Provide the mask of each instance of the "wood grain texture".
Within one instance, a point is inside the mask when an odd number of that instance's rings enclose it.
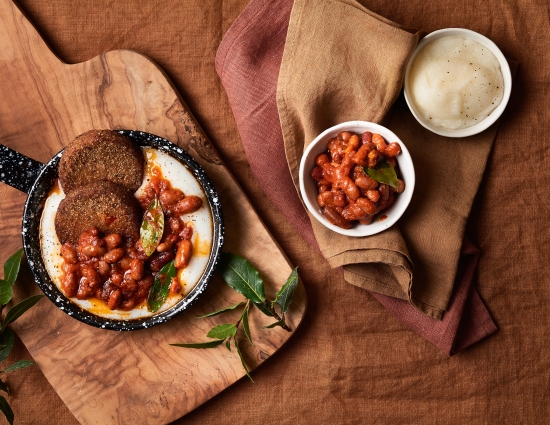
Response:
[[[78,135],[89,129],[135,129],[155,134],[176,143],[196,159],[209,175],[219,193],[224,213],[226,233],[224,250],[238,253],[248,258],[260,271],[266,284],[266,294],[272,298],[293,268],[259,218],[182,100],[160,68],[144,56],[132,51],[112,51],[83,63],[69,65],[61,62],[50,50],[29,22],[10,0],[0,0],[0,143],[44,163]],[[78,322],[60,311],[46,298],[14,324],[14,328],[47,378],[74,415],[82,424],[166,424],[184,415],[243,377],[244,373],[237,353],[220,347],[207,350],[196,350],[171,347],[169,343],[205,341],[207,331],[216,324],[235,321],[239,313],[199,320],[195,317],[243,300],[216,275],[204,294],[193,307],[165,324],[149,329],[123,333],[97,329]],[[0,234],[0,260],[4,261],[21,246],[21,217],[26,195],[1,183]],[[246,361],[251,370],[256,368],[282,346],[293,334],[279,328],[261,330],[271,320],[254,310],[249,317],[255,346],[251,347],[240,334]],[[286,319],[294,332],[305,314],[307,299],[301,282]],[[17,285],[16,299],[40,292],[24,264]]]

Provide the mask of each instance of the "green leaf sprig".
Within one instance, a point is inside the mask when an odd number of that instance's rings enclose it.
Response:
[[[264,283],[257,269],[246,259],[238,255],[230,253],[223,253],[220,261],[219,272],[227,284],[237,292],[244,296],[247,300],[198,317],[203,318],[216,316],[236,309],[244,305],[242,312],[236,323],[223,323],[212,328],[206,336],[213,339],[212,341],[193,343],[178,343],[170,345],[181,347],[203,349],[217,347],[225,342],[226,348],[231,351],[231,342],[232,340],[240,359],[243,367],[249,379],[254,382],[246,365],[237,336],[237,332],[241,323],[244,332],[250,344],[253,345],[249,324],[249,312],[251,307],[255,306],[264,314],[275,319],[273,323],[263,327],[263,329],[272,328],[279,326],[289,332],[292,331],[283,318],[288,310],[292,302],[293,295],[298,285],[298,278],[297,267],[292,271],[285,283],[277,293],[274,300],[270,301],[265,297]]]
[[[393,166],[388,163],[385,159],[380,160],[375,168],[364,167],[364,170],[367,175],[378,182],[384,184],[386,184],[396,189],[398,188],[398,180],[396,172]]]
[[[40,300],[44,295],[38,294],[23,300],[9,309],[3,318],[0,322],[0,363],[4,361],[8,356],[13,348],[15,340],[14,331],[7,326],[17,319]],[[13,288],[18,274],[23,253],[23,249],[20,249],[8,259],[4,265],[4,278],[0,280],[0,318],[5,307],[11,300],[13,295]],[[16,362],[0,370],[0,374],[19,370],[35,364],[35,362],[23,359]],[[14,418],[14,414],[8,402],[4,397],[0,395],[0,411],[4,414],[10,425],[13,425]],[[0,390],[9,395],[9,386],[0,378]]]
[[[161,204],[158,198],[156,196],[151,202],[144,214],[142,223],[140,229],[140,242],[146,255],[149,256],[154,253],[162,238],[164,230],[164,215]]]

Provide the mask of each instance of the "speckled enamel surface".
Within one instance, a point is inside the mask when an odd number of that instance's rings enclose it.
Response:
[[[51,280],[46,270],[41,257],[39,232],[40,220],[44,203],[53,182],[57,176],[57,167],[62,154],[62,150],[44,166],[28,192],[29,196],[25,205],[24,211],[22,232],[24,249],[32,272],[38,285],[56,306],[69,315],[85,323],[99,328],[124,331],[143,329],[163,323],[185,310],[203,293],[217,266],[224,242],[224,229],[222,211],[218,195],[210,180],[202,168],[184,150],[165,139],[148,133],[121,129],[120,133],[128,136],[140,146],[150,146],[167,153],[181,162],[191,171],[202,187],[207,197],[212,214],[213,224],[213,233],[212,250],[204,274],[190,293],[173,307],[157,315],[143,319],[120,321],[101,318],[83,310],[67,298],[63,294]]]
[[[3,145],[0,145],[0,181],[28,194],[36,179],[39,174],[44,167],[44,164],[27,157]]]

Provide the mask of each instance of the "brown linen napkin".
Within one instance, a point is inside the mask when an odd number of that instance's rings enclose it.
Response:
[[[312,218],[313,229],[320,248],[332,267],[343,266],[346,281],[371,291],[390,296],[405,299],[430,317],[441,319],[452,293],[466,222],[496,134],[496,126],[478,135],[462,139],[450,139],[426,131],[419,133],[400,113],[398,119],[388,120],[387,114],[400,93],[406,65],[419,37],[372,13],[353,0],[295,0],[291,15],[283,57],[278,79],[277,102],[289,168],[296,188],[300,160],[305,147],[322,131],[335,124],[352,120],[382,122],[391,127],[409,149],[415,166],[417,182],[413,199],[404,217],[389,230],[372,237],[362,238],[347,237],[331,231]]]
[[[226,90],[252,171],[267,195],[310,244],[317,246],[310,222],[293,186],[285,156],[282,133],[276,103],[277,78],[279,73],[291,10],[293,5],[292,0],[282,0],[276,3],[268,0],[253,0],[233,24],[224,37],[219,47],[216,58],[216,69]],[[479,252],[472,245],[465,245],[456,284],[456,289],[442,321],[430,318],[416,310],[409,302],[374,293],[371,294],[392,312],[398,320],[450,355],[495,332],[496,327],[479,296],[471,284]],[[271,173],[265,173],[264,169],[269,169]]]

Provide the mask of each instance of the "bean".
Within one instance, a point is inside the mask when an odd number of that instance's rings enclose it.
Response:
[[[191,241],[187,239],[183,239],[178,245],[178,247],[174,261],[174,266],[179,269],[186,267],[189,262],[192,255],[193,246]]]
[[[337,183],[336,187],[342,189],[342,190],[349,198],[354,200],[358,198],[360,196],[360,192],[358,186],[347,176],[343,176]]]
[[[138,259],[133,259],[130,265],[130,270],[131,276],[135,281],[139,280],[143,277],[144,271],[144,262]]]
[[[63,245],[61,249],[61,255],[66,263],[75,264],[78,262],[78,257],[76,249],[68,242],[64,244]]]
[[[159,199],[162,205],[166,206],[175,204],[186,196],[184,194],[181,190],[177,189],[166,189],[161,192],[159,196]]]
[[[324,178],[323,167],[319,165],[312,169],[310,175],[314,180],[319,181],[323,180]]]
[[[192,237],[194,232],[194,230],[192,226],[185,226],[183,230],[180,232],[179,236],[183,239],[189,239],[189,241]]]
[[[328,221],[336,225],[345,229],[347,229],[351,228],[351,223],[343,218],[341,214],[333,207],[329,205],[329,206],[324,207],[323,212]]]
[[[106,249],[104,247],[95,245],[88,245],[86,246],[79,246],[79,252],[83,254],[88,257],[99,257],[105,254],[106,253]]]
[[[110,278],[110,282],[117,286],[119,286],[122,284],[124,276],[123,274],[118,272],[115,272],[111,274]]]
[[[372,189],[366,191],[366,198],[372,202],[376,203],[379,199],[380,195],[380,192],[376,190],[372,190]]]
[[[136,304],[136,299],[133,297],[126,300],[123,300],[119,307],[122,310],[126,310],[126,311],[130,310],[134,308]]]
[[[152,257],[149,262],[149,269],[153,272],[157,272],[166,264],[174,258],[174,254],[172,252],[168,251],[169,252],[156,253],[152,255]]]
[[[375,168],[377,164],[382,158],[382,156],[378,150],[374,150],[370,152],[369,151],[368,158],[368,165],[367,163],[368,168]]]
[[[81,270],[82,276],[87,279],[88,286],[93,289],[97,288],[101,285],[102,281],[101,277],[97,271],[93,268],[88,266],[85,266],[81,268]]]
[[[337,134],[337,139],[338,139],[342,141],[347,142],[350,138],[353,135],[349,132],[347,131],[343,131]]]
[[[78,286],[78,279],[76,273],[68,273],[62,276],[61,284],[66,296],[70,298],[75,296],[77,292]]]
[[[189,195],[179,201],[174,209],[177,213],[181,214],[190,213],[196,211],[201,207],[203,203],[202,199],[197,196],[193,195]]]
[[[169,288],[169,294],[172,295],[180,294],[182,287],[177,277],[173,277]]]
[[[399,144],[396,142],[392,142],[385,148],[385,152],[384,152],[387,157],[392,157],[392,158],[396,156],[401,152],[401,148]]]
[[[371,143],[372,141],[372,136],[373,136],[372,132],[368,131],[366,131],[362,134],[361,139],[363,144]]]
[[[365,190],[367,190],[376,189],[378,186],[378,182],[365,174],[362,176],[360,176],[355,179],[355,184],[359,187]]]
[[[76,298],[80,300],[83,300],[89,298],[92,294],[93,296],[93,291],[91,287],[89,285],[88,281],[86,277],[81,277],[81,278],[78,285],[78,289],[76,294]]]
[[[171,230],[173,233],[177,233],[181,230],[182,224],[181,220],[177,217],[173,217],[169,218],[169,226]]]
[[[103,260],[107,263],[111,263],[109,264],[115,263],[123,258],[125,254],[125,252],[124,248],[116,248],[111,250],[103,255]]]
[[[360,145],[360,141],[358,135],[354,134],[348,139],[348,143],[345,152],[348,153],[352,151],[357,151]]]
[[[397,193],[402,193],[405,189],[405,184],[403,180],[398,179],[398,188],[394,191]]]
[[[357,206],[365,213],[369,215],[372,215],[376,213],[376,208],[375,203],[368,199],[364,198],[358,198],[356,202],[357,202]]]
[[[112,310],[116,309],[122,298],[122,292],[118,289],[114,289],[116,290],[112,291],[109,297],[108,302],[108,307]]]
[[[117,247],[122,243],[122,238],[120,234],[115,233],[113,234],[107,235],[104,239],[108,250],[111,250]]]
[[[384,154],[387,146],[385,141],[383,137],[379,134],[373,134],[372,137],[372,141],[375,145],[377,150],[381,153]]]
[[[111,271],[111,267],[108,263],[103,260],[100,260],[98,263],[98,271],[101,276],[106,277],[110,275]]]
[[[330,161],[328,155],[325,153],[321,153],[315,157],[315,162],[317,166],[321,166],[325,163],[327,163]]]

